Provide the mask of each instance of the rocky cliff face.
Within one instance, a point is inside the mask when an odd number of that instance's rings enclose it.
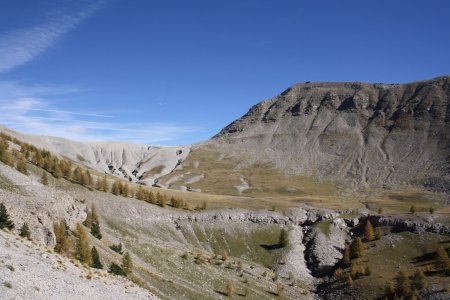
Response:
[[[293,86],[278,96],[260,103],[251,108],[247,114],[229,125],[213,138],[212,142],[228,153],[248,153],[257,161],[270,162],[284,172],[292,174],[314,175],[318,177],[359,185],[375,187],[405,183],[424,185],[442,191],[450,191],[450,126],[450,77],[446,76],[427,81],[402,84],[335,83],[304,83]]]

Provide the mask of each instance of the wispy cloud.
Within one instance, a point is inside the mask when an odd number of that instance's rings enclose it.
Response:
[[[57,136],[80,141],[124,141],[148,144],[163,144],[170,145],[177,144],[186,137],[199,132],[198,127],[187,124],[164,122],[143,122],[125,121],[120,112],[108,114],[94,111],[70,111],[56,107],[55,102],[47,99],[48,94],[55,98],[59,95],[67,96],[68,91],[74,91],[78,89],[69,87],[65,89],[60,87],[36,86],[29,87],[11,82],[5,83],[0,82],[0,123],[10,128],[37,135]]]
[[[0,72],[6,72],[26,63],[42,53],[51,46],[64,34],[73,29],[84,19],[90,15],[102,5],[104,1],[99,0],[93,2],[78,10],[69,14],[62,11],[54,12],[47,22],[32,27],[19,29],[4,33],[0,33]]]

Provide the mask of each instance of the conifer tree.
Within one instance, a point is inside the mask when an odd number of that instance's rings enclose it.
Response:
[[[125,276],[126,275],[123,271],[121,267],[115,263],[112,263],[110,266],[109,271],[107,272],[114,274],[114,275],[118,275]]]
[[[24,238],[28,238],[26,239],[30,240],[30,232],[28,224],[25,222],[20,229],[20,236]]]
[[[149,191],[147,195],[147,202],[154,204],[156,203],[156,199],[155,194],[151,191]]]
[[[435,210],[434,207],[430,206],[429,209],[429,213],[432,214],[436,211]]]
[[[125,183],[122,188],[122,196],[126,197],[130,197],[129,196],[130,191],[128,183]]]
[[[412,205],[410,208],[410,213],[413,214],[416,212],[416,208],[415,205]]]
[[[406,297],[411,295],[411,285],[407,274],[402,269],[398,274],[396,278],[396,284],[395,286],[396,294],[400,296],[406,296]]]
[[[380,240],[382,236],[382,232],[380,228],[378,226],[375,230],[375,240]]]
[[[282,247],[286,247],[289,243],[289,238],[287,230],[283,228],[280,233],[279,240],[278,244]]]
[[[364,245],[360,237],[358,237],[354,239],[350,246],[350,249],[351,257],[356,258],[362,257],[364,253]]]
[[[334,273],[334,277],[339,281],[342,280],[344,273],[343,269],[341,268],[337,268],[339,269],[336,269]]]
[[[133,263],[132,259],[129,253],[127,252],[126,251],[122,259],[122,263],[121,267],[126,276],[127,276],[132,273]]]
[[[80,262],[84,263],[88,265],[92,265],[92,261],[91,250],[89,246],[89,241],[88,236],[83,226],[79,223],[77,223],[76,230],[76,234],[78,238],[77,243],[76,251],[77,257],[80,261]]]
[[[86,179],[86,185],[88,186],[92,186],[93,182],[93,180],[89,170],[88,169],[85,173]]]
[[[63,174],[59,165],[55,163],[52,170],[52,173],[55,178],[60,178]]]
[[[344,265],[348,265],[350,262],[350,249],[348,245],[346,245],[344,249],[342,262],[343,262]]]
[[[41,182],[42,184],[47,186],[49,184],[48,179],[48,177],[46,171],[43,171],[42,174],[41,178]]]
[[[23,159],[19,159],[21,160],[18,160],[16,167],[17,170],[22,173],[26,175],[28,174],[28,171],[26,161]]]
[[[418,270],[414,273],[412,281],[412,286],[413,286],[415,290],[420,291],[427,287],[428,285],[427,279],[421,270]]]
[[[164,194],[160,194],[160,198],[158,202],[160,206],[164,208],[165,206],[166,208],[167,200],[167,196]]]
[[[5,152],[3,156],[3,162],[7,165],[11,167],[14,167],[14,160],[12,154],[9,152]]]
[[[347,282],[348,286],[353,286],[353,280],[351,276],[349,275],[347,278]]]
[[[450,260],[447,252],[443,246],[440,246],[437,251],[436,254],[436,260],[435,265],[436,269],[445,273],[449,274],[450,272]]]
[[[14,228],[14,224],[11,219],[5,206],[4,203],[0,203],[0,229],[6,228],[10,230],[11,230]]]
[[[108,184],[106,176],[104,176],[101,182],[101,190],[105,192],[109,191],[108,190]]]
[[[368,241],[372,241],[374,238],[374,229],[370,221],[371,220],[367,220],[365,227],[365,239]]]
[[[136,194],[136,198],[139,200],[145,200],[145,192],[143,188],[141,187],[143,186],[139,186],[139,187]]]
[[[92,263],[92,267],[98,269],[103,269],[103,266],[100,260],[100,257],[97,250],[94,245],[91,250]]]
[[[80,167],[76,167],[74,171],[73,172],[72,178],[75,182],[80,183],[82,183],[83,177],[83,172]]]
[[[55,222],[54,225],[54,231],[56,242],[55,246],[54,248],[55,252],[62,254],[69,255],[71,246],[71,243],[69,237],[68,227],[64,219],[59,222]]]
[[[115,195],[120,195],[122,192],[122,185],[120,181],[121,180],[116,180],[113,184],[112,188],[111,193]]]
[[[9,147],[9,145],[7,141],[3,138],[1,138],[0,141],[0,161],[4,162],[4,156],[6,152]]]
[[[95,223],[99,223],[99,219],[95,204],[92,204],[91,206],[92,222]]]
[[[92,225],[91,231],[91,235],[92,235],[98,239],[102,239],[102,236],[99,223],[98,222],[94,222]]]
[[[114,244],[109,247],[109,248],[117,253],[122,254],[123,254],[122,245],[120,242],[119,244],[115,245]]]

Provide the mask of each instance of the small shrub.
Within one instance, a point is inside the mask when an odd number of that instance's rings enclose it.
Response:
[[[9,282],[5,282],[2,284],[6,287],[11,289],[12,288],[12,284]]]
[[[125,272],[124,272],[120,266],[114,263],[112,263],[109,268],[108,272],[115,275],[126,276]]]
[[[7,265],[6,267],[12,272],[16,271],[15,270],[15,268],[11,265]]]
[[[110,249],[117,253],[122,254],[123,254],[122,244],[120,243],[116,245],[113,245],[109,246]]]

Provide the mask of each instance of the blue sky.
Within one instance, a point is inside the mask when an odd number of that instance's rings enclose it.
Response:
[[[450,0],[417,1],[408,0],[386,1],[324,1],[208,0],[202,1],[100,0],[3,1],[0,14],[0,124],[34,134],[54,135],[79,140],[114,140],[167,145],[186,144],[207,139],[258,102],[276,95],[295,83],[306,81],[339,81],[406,82],[450,74]]]

